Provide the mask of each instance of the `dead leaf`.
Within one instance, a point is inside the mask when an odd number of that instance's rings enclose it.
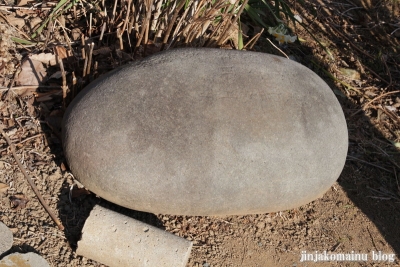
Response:
[[[5,193],[9,188],[10,187],[6,184],[2,183],[0,183],[0,193]]]
[[[345,68],[340,68],[339,70],[341,74],[353,80],[360,80],[360,73],[356,70]]]
[[[24,209],[29,201],[25,196],[24,194],[15,194],[17,195],[10,196],[11,208],[16,209],[14,210]]]
[[[63,172],[67,170],[67,167],[65,163],[63,161],[60,166],[61,170],[62,172],[63,170]]]
[[[31,97],[32,98],[27,99],[25,102],[27,109],[28,114],[33,117],[36,116],[35,112],[35,108],[33,104],[34,104],[35,98]]]
[[[79,28],[75,28],[71,30],[72,39],[73,41],[77,41],[77,40],[81,39],[82,32],[81,31]]]
[[[31,14],[36,15],[37,13],[37,11],[33,9],[32,10],[28,9],[18,9],[16,10],[15,11],[16,15],[20,17],[24,17],[29,14]]]
[[[53,90],[48,92],[42,93],[37,93],[36,102],[41,102],[53,100],[54,97],[62,95],[62,90]]]
[[[371,91],[365,91],[365,94],[368,96],[373,97],[377,96],[377,94]]]
[[[29,22],[32,32],[34,30],[36,26],[40,25],[42,23],[42,19],[41,18],[37,16],[37,17],[32,18]]]
[[[396,107],[391,106],[387,106],[387,105],[384,107],[390,111],[395,112],[397,111]]]
[[[40,85],[44,80],[47,74],[46,70],[43,65],[42,62],[29,58],[28,60],[25,60],[21,67],[21,71],[18,76],[16,80],[17,85]]]
[[[72,190],[71,194],[71,198],[76,198],[87,195],[91,194],[91,192],[84,188],[80,188],[74,187]]]
[[[58,79],[62,78],[62,72],[60,71],[58,71],[54,73],[48,78],[51,79]]]
[[[17,4],[17,6],[24,6],[26,5],[31,1],[33,0],[19,0]]]
[[[93,55],[97,55],[99,54],[103,55],[107,55],[111,53],[111,48],[110,48],[106,46],[102,47],[93,51]]]
[[[55,55],[51,53],[39,53],[41,54],[32,55],[31,54],[30,59],[34,60],[39,61],[47,65],[53,66],[57,65],[57,63]]]
[[[28,97],[33,95],[34,96],[38,95],[37,94],[37,88],[35,88],[27,87],[27,88],[14,91],[15,92],[22,98]]]
[[[64,29],[66,26],[65,17],[63,15],[59,15],[57,18],[58,21],[62,26]]]
[[[21,18],[18,18],[10,16],[10,17],[7,18],[10,23],[11,24],[16,27],[20,29],[25,25],[25,20]]]
[[[19,229],[16,227],[12,228],[9,228],[13,234],[14,234],[18,233]]]
[[[13,119],[9,119],[8,121],[7,119],[7,124],[8,128],[14,127],[15,125],[15,123]]]
[[[56,54],[59,56],[60,60],[62,60],[68,57],[67,50],[62,46],[56,46],[55,49]]]

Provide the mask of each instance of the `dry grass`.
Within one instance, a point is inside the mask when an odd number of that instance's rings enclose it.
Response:
[[[53,6],[49,3],[46,7],[25,3],[26,6],[0,6],[0,10],[12,12],[8,15],[1,15],[0,22],[4,34],[2,40],[3,62],[8,64],[6,70],[1,73],[0,80],[0,85],[4,87],[15,87],[14,78],[18,76],[22,62],[15,51],[12,59],[7,53],[17,45],[19,51],[22,51],[25,60],[30,52],[36,54],[40,52],[57,54],[57,47],[64,47],[66,54],[63,58],[64,70],[70,74],[66,77],[69,88],[74,87],[81,88],[98,75],[128,61],[141,58],[162,50],[183,46],[198,46],[220,47],[230,42],[233,48],[238,48],[238,39],[242,36],[238,20],[248,0],[227,1],[223,0],[190,0],[176,1],[162,0],[122,1],[71,1],[63,0]],[[8,36],[12,36],[12,42]]]

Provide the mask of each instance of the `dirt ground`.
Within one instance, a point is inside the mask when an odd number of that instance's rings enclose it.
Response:
[[[26,57],[44,52],[51,55],[64,53],[69,49],[80,51],[80,46],[39,50],[32,48],[11,47],[7,52],[1,49],[5,41],[0,42],[1,57],[10,59],[1,66],[0,84],[1,88],[0,119],[26,169],[44,198],[66,229],[60,230],[42,207],[17,164],[4,137],[0,139],[0,220],[10,228],[14,235],[14,243],[10,252],[35,252],[41,255],[53,266],[105,266],[91,260],[76,255],[75,251],[84,222],[93,206],[99,204],[153,225],[194,242],[192,253],[187,266],[206,267],[233,266],[247,267],[286,266],[400,266],[400,21],[398,1],[354,0],[322,1],[311,1],[304,7],[295,2],[290,2],[294,13],[300,15],[307,28],[292,27],[300,42],[275,47],[266,39],[267,35],[259,39],[253,50],[281,55],[285,54],[315,71],[329,84],[343,107],[349,130],[349,151],[345,167],[338,180],[323,197],[296,209],[275,213],[241,216],[213,217],[158,215],[128,210],[101,199],[79,187],[64,161],[60,138],[60,124],[67,99],[73,97],[89,80],[79,76],[75,81],[71,75],[75,63],[85,61],[81,58],[65,58],[64,67],[68,74],[67,86],[71,91],[66,99],[62,97],[63,80],[59,65],[42,65],[34,69],[46,78],[39,86],[25,86],[30,78],[12,74],[20,67],[17,62]],[[9,3],[0,7],[0,30],[3,37],[15,31],[29,32],[27,25],[39,17],[37,9],[33,14],[21,9],[5,9]],[[96,48],[98,53],[93,55],[93,61],[98,62],[95,75],[99,75],[132,59],[127,51],[121,51],[110,45]],[[313,261],[315,254],[325,254],[337,257],[346,253],[350,260],[323,261],[323,256],[317,262]],[[363,254],[368,260],[350,261],[355,254]],[[62,34],[56,38],[62,43]]]

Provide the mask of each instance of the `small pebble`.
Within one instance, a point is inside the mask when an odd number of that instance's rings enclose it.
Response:
[[[0,266],[9,267],[23,266],[26,267],[50,267],[46,260],[39,255],[31,252],[23,254],[21,253],[14,253],[7,256],[0,260]]]

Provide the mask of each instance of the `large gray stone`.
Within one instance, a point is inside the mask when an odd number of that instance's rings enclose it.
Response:
[[[7,256],[0,260],[0,267],[50,267],[46,260],[39,255],[31,252],[23,254],[21,253],[14,253]]]
[[[13,242],[13,235],[11,231],[6,225],[1,222],[0,223],[0,256],[4,253],[8,251],[12,246]]]
[[[261,53],[212,49],[178,49],[162,53],[116,70],[91,83],[71,104],[66,112],[63,123],[63,142],[66,158],[75,177],[90,190],[107,200],[129,208],[156,213],[196,215],[225,215],[261,213],[290,209],[312,201],[328,190],[341,173],[347,154],[347,127],[341,107],[328,85],[312,71],[293,61],[280,57]]]

